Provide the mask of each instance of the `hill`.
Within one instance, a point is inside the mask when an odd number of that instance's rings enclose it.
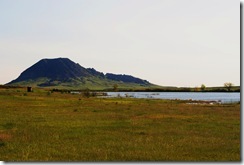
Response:
[[[7,85],[31,86],[36,87],[43,87],[62,88],[85,89],[85,88],[94,89],[112,89],[116,83],[120,89],[140,89],[154,87],[159,87],[159,86],[152,84],[146,80],[134,77],[130,75],[109,73],[105,74],[102,72],[97,71],[93,68],[85,68],[67,58],[57,58],[53,59],[43,59],[33,65],[21,73],[18,78],[6,84]]]

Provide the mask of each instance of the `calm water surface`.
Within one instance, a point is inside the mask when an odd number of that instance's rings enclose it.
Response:
[[[109,98],[110,97],[119,97],[117,96],[124,97],[144,98],[164,99],[173,99],[188,100],[190,99],[195,100],[214,101],[221,101],[222,103],[235,102],[239,102],[240,100],[240,93],[230,93],[218,92],[220,93],[206,92],[202,93],[200,92],[196,93],[192,92],[107,92]]]

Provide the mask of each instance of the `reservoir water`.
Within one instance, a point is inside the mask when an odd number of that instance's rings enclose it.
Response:
[[[213,101],[218,101],[224,103],[228,103],[239,102],[240,100],[240,93],[234,93],[216,92],[107,92],[108,96],[106,97],[125,97],[142,98],[161,99],[174,99],[187,100],[191,99],[194,100]]]

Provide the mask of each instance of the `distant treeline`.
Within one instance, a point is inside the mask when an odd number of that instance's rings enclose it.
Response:
[[[142,89],[137,88],[133,89],[125,88],[116,88],[116,91],[114,88],[110,88],[99,90],[87,89],[89,88],[81,89],[57,89],[55,88],[51,89],[49,88],[50,91],[53,92],[72,93],[70,92],[86,92],[90,91],[95,92],[116,92],[114,91],[121,92],[240,92],[240,86],[234,86],[229,89],[228,89],[225,87],[207,87],[203,90],[200,88],[181,87],[171,87],[153,88],[140,88]],[[0,85],[0,88],[8,89],[11,88],[24,88],[26,87],[20,86],[14,86],[4,85]],[[48,89],[47,87],[46,89]]]
[[[10,85],[12,86],[8,85],[0,85],[0,89],[5,89],[18,88],[24,88],[26,87],[18,86],[14,86]]]
[[[223,87],[209,87],[202,90],[198,88],[188,88],[184,87],[176,88],[178,87],[161,88],[153,88],[137,89],[125,89],[119,88],[115,91],[122,92],[240,92],[240,87],[238,86],[234,86],[236,87],[232,87],[229,91],[227,88]],[[105,89],[105,91],[108,91],[111,92],[115,90],[111,89]]]

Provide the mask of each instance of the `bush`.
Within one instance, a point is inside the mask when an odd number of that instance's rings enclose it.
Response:
[[[89,89],[85,89],[87,90],[83,91],[82,95],[85,97],[89,98],[91,95],[91,93]]]

